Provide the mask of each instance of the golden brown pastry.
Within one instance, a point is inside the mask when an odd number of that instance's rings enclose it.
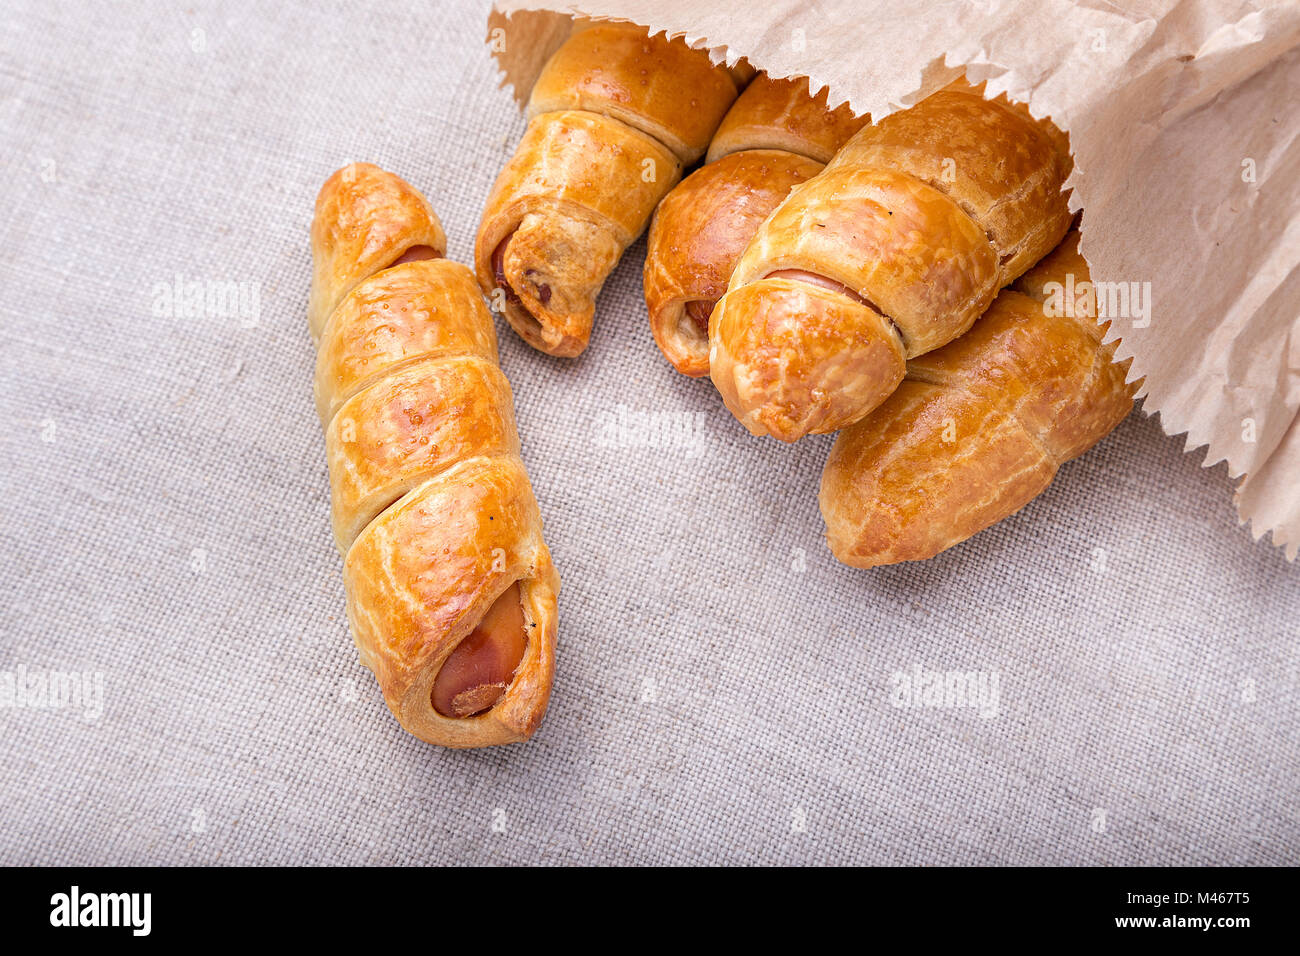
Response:
[[[528,125],[515,154],[499,176],[488,199],[476,240],[475,261],[480,286],[517,332],[535,348],[560,356],[577,356],[589,342],[597,293],[623,252],[644,229],[656,205],[679,179],[682,167],[698,160],[738,91],[738,81],[728,69],[714,66],[706,53],[629,24],[601,23],[577,30],[546,63],[529,97]]]
[[[863,567],[929,558],[1019,510],[1048,486],[1060,465],[1092,447],[1128,415],[1139,383],[1124,384],[1129,362],[1113,364],[1114,346],[1100,344],[1107,326],[1095,322],[1095,297],[1086,285],[1070,311],[1063,308],[1063,294],[1048,283],[1065,284],[1068,273],[1079,283],[1090,281],[1086,263],[1077,251],[1078,232],[1072,232],[1051,255],[998,297],[972,330],[947,346],[909,361],[906,379],[879,408],[838,435],[824,470],[819,498],[830,548],[841,563]]]
[[[974,89],[955,84],[856,133],[817,177],[795,190],[762,225],[736,265],[727,292],[712,314],[709,331],[711,376],[730,411],[753,433],[791,441],[810,433],[832,432],[861,418],[886,398],[903,378],[906,360],[941,346],[967,331],[999,292],[1058,244],[1072,220],[1062,188],[1071,166],[1063,134],[1015,104],[982,98]]]
[[[807,79],[773,79],[762,73],[745,88],[723,120],[708,149],[707,164],[683,180],[661,201],[650,226],[643,280],[651,329],[658,347],[678,371],[694,377],[709,374],[708,320],[714,304],[724,293],[734,265],[760,224],[794,187],[816,175],[841,145],[870,120],[856,117],[846,105],[828,111],[826,89],[812,98]]]
[[[344,556],[348,615],[361,660],[375,673],[386,702],[406,730],[423,740],[450,747],[476,747],[525,740],[545,713],[553,674],[558,578],[542,538],[538,508],[519,453],[510,386],[498,366],[494,325],[469,268],[443,259],[443,231],[425,199],[401,179],[370,164],[353,164],[334,173],[321,189],[312,226],[313,278],[309,319],[318,342],[316,400],[325,430],[331,484],[334,533]]]

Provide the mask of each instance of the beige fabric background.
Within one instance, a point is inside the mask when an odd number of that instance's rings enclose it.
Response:
[[[310,207],[321,181],[343,162],[366,158],[398,171],[428,193],[446,224],[453,257],[467,260],[482,201],[523,126],[481,43],[487,4],[132,3],[59,6],[18,0],[7,5],[0,41],[0,148],[5,216],[0,221],[0,562],[0,673],[92,672],[103,675],[103,716],[72,708],[0,707],[0,863],[683,863],[687,862],[1026,863],[1296,863],[1300,853],[1300,572],[1232,523],[1223,467],[1207,470],[1138,412],[1019,515],[932,562],[862,573],[838,566],[824,549],[815,493],[829,438],[786,447],[744,436],[705,384],[677,378],[652,347],[640,298],[641,243],[631,250],[605,289],[592,349],[576,363],[536,355],[502,328],[502,362],[514,384],[526,454],[562,577],[560,662],[550,714],[530,745],[481,753],[439,752],[404,736],[388,715],[346,632],[339,559],[329,537],[322,443],[310,396],[312,356],[305,323]],[[917,667],[997,674],[999,713],[893,707],[891,674]],[[609,447],[598,425],[619,410],[699,413],[697,449]],[[253,283],[257,318],[161,315],[155,285],[185,281]]]

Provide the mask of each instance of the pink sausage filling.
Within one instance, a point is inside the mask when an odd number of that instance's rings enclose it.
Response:
[[[390,267],[409,262],[426,260],[440,258],[440,254],[432,247],[425,245],[416,245],[407,249],[404,253],[391,263]]]
[[[822,275],[798,269],[780,269],[767,274],[764,278],[785,278],[800,281],[842,294],[874,309],[875,307],[866,299],[845,285],[839,282]]]
[[[496,601],[470,635],[460,642],[443,664],[434,682],[430,697],[433,708],[444,717],[461,718],[472,716],[493,707],[509,685],[527,649],[527,639],[519,585],[516,581]]]
[[[504,290],[508,301],[519,307],[523,307],[522,302],[514,290],[506,280],[504,269],[504,258],[507,246],[514,234],[513,231],[501,241],[493,252],[492,265],[495,280],[498,287]],[[537,298],[543,306],[548,305],[551,295],[551,288],[544,284],[537,284]]]

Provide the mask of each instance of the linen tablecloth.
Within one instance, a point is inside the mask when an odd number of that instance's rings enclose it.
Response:
[[[864,572],[839,566],[825,549],[815,494],[829,436],[785,446],[745,435],[706,382],[679,378],[653,347],[641,297],[642,242],[631,248],[602,292],[592,347],[575,362],[534,353],[499,322],[502,364],[513,384],[525,454],[561,577],[559,663],[548,717],[529,744],[481,752],[440,751],[404,735],[386,710],[347,633],[340,559],[330,536],[323,444],[310,393],[313,357],[305,320],[312,200],[328,173],[353,159],[379,162],[426,192],[446,225],[452,257],[468,262],[481,205],[524,127],[484,45],[485,3],[144,2],[59,5],[10,0],[0,27],[0,151],[5,215],[0,220],[0,501],[0,699],[0,863],[112,863],[1297,863],[1300,853],[1300,579],[1279,553],[1234,524],[1224,467],[1208,468],[1138,411],[1018,515],[932,561]],[[949,675],[969,675],[975,707],[927,690]]]

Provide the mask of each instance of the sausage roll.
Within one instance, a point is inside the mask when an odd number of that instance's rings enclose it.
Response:
[[[999,296],[973,329],[947,346],[909,361],[906,379],[882,405],[838,436],[825,466],[819,495],[830,548],[840,562],[862,568],[929,558],[1019,510],[1047,487],[1061,465],[1092,447],[1127,416],[1140,383],[1125,384],[1129,362],[1113,363],[1114,344],[1101,345],[1108,324],[1099,326],[1086,263],[1077,251],[1078,232],[1072,232],[1056,251]],[[1067,276],[1073,276],[1078,297],[1066,305]]]
[[[650,228],[643,278],[651,331],[662,353],[679,372],[696,377],[709,374],[708,321],[714,305],[724,292],[736,262],[760,225],[793,188],[816,175],[842,144],[869,120],[855,116],[846,105],[829,111],[826,90],[810,97],[807,79],[773,79],[762,73],[746,87],[722,121],[708,149],[707,164],[684,179],[659,205]]]
[[[499,366],[492,320],[469,268],[442,258],[445,242],[439,221],[423,196],[399,178],[370,164],[353,164],[333,174],[321,189],[311,230],[314,270],[308,318],[318,345],[315,392],[326,438],[335,537],[344,556],[348,617],[362,662],[375,673],[386,703],[406,730],[422,740],[450,747],[476,747],[525,740],[536,729],[546,709],[553,674],[558,578],[541,533],[538,507],[520,456],[510,387]]]
[[[739,89],[737,74],[712,63],[707,53],[625,23],[600,23],[577,30],[546,63],[532,91],[527,110],[528,124],[522,140],[491,191],[476,238],[475,257],[479,286],[528,344],[554,355],[575,356],[587,347],[591,332],[597,293],[626,248],[643,232],[656,205],[678,181],[683,167],[699,159]]]
[[[1063,185],[1071,166],[1064,135],[1005,99],[987,100],[965,84],[951,86],[856,133],[819,175],[792,193],[761,226],[735,266],[727,292],[710,316],[710,373],[729,410],[753,433],[791,441],[806,434],[835,431],[857,421],[886,399],[903,378],[906,360],[940,347],[964,333],[989,306],[999,290],[1048,253],[1063,238],[1071,220]]]

